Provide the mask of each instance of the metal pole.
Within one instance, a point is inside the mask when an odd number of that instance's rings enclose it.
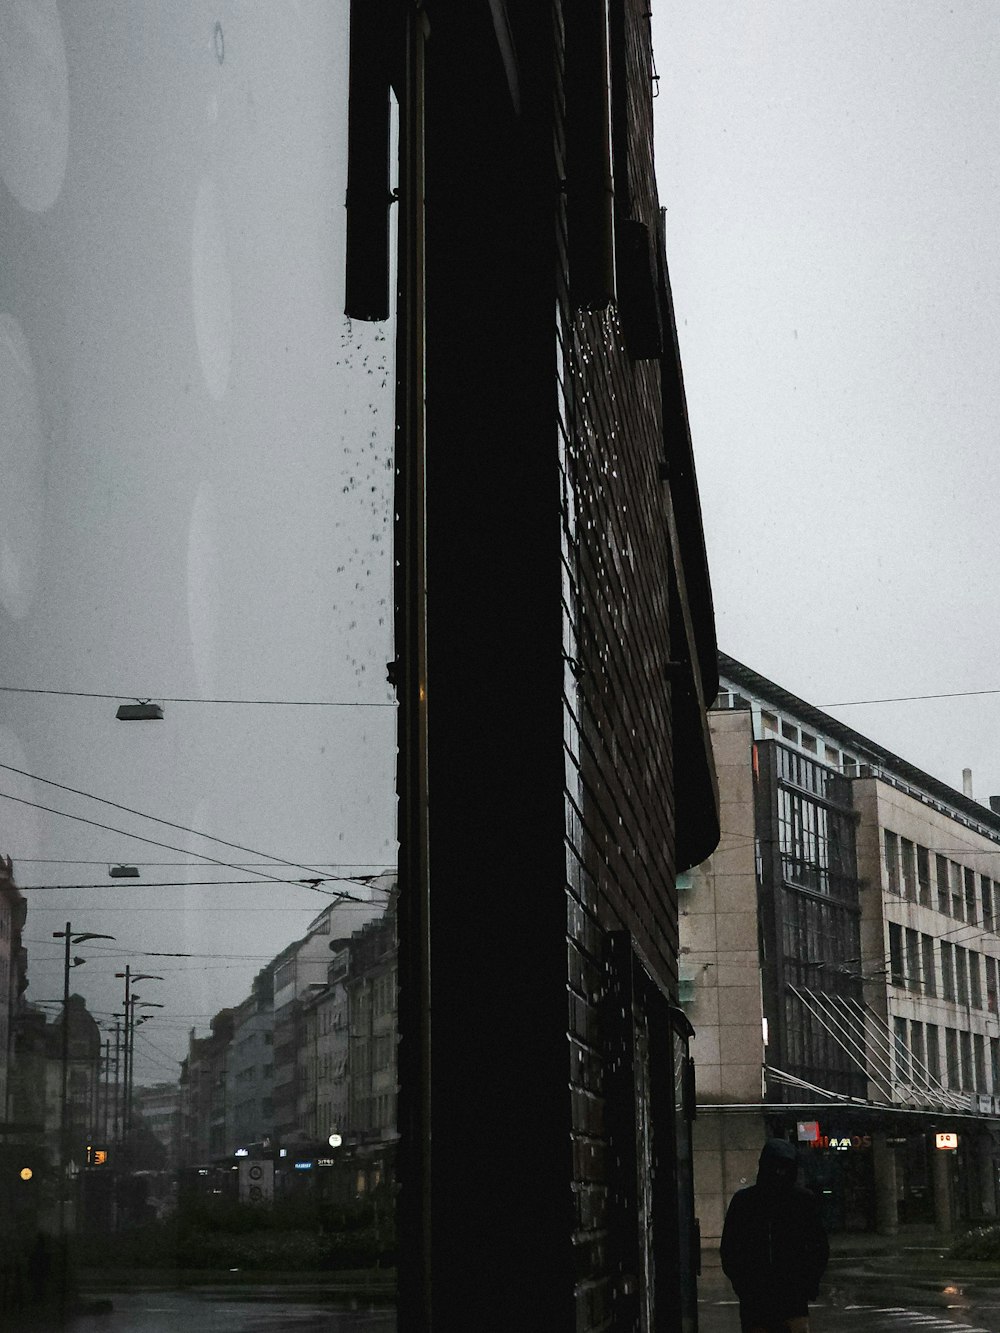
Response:
[[[59,1218],[60,1237],[65,1234],[65,1219],[67,1152],[67,1101],[69,1046],[68,1018],[71,935],[71,922],[65,924],[64,977],[62,1015],[61,1054],[60,1145],[59,1155],[60,1171]]]
[[[115,1077],[114,1094],[113,1129],[114,1142],[116,1147],[120,1146],[121,1136],[120,1096],[121,1026],[120,1018],[115,1019],[115,1052],[114,1073]]]
[[[109,1113],[110,1079],[111,1062],[110,1057],[110,1036],[105,1039],[104,1070],[104,1093],[102,1123],[102,1135],[103,1145],[107,1150],[109,1135]]]
[[[131,996],[130,983],[130,965],[126,963],[125,972],[123,1035],[124,1055],[122,1098],[122,1142],[126,1143],[128,1135],[128,1095],[130,1064],[129,1029],[129,1020]]]
[[[129,1057],[126,1112],[126,1135],[131,1136],[133,1120],[133,1098],[135,1053],[134,1049],[135,1039],[135,1005],[137,997],[133,997],[131,1001],[131,1011],[128,1022],[129,1032],[128,1044],[129,1048]]]

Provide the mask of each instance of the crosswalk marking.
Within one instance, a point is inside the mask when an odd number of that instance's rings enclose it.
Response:
[[[990,1330],[943,1317],[902,1307],[875,1307],[868,1305],[848,1305],[843,1307],[845,1311],[863,1313],[885,1317],[885,1323],[902,1324],[904,1320],[907,1327],[919,1327],[922,1333],[930,1333],[930,1329],[946,1330],[950,1333],[990,1333]]]

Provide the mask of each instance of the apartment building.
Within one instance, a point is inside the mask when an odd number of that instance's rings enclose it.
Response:
[[[800,1144],[805,1179],[818,1191],[831,1229],[893,1231],[908,1221],[933,1221],[946,1230],[957,1220],[996,1217],[1000,1126],[1000,1029],[996,1013],[1000,961],[1000,812],[924,772],[728,656],[720,655],[720,693],[709,719],[720,789],[722,836],[718,850],[686,879],[681,912],[681,984],[684,1006],[695,1027],[699,1112],[694,1138],[696,1198],[704,1239],[718,1237],[728,1197],[752,1178],[761,1140],[773,1132]]]

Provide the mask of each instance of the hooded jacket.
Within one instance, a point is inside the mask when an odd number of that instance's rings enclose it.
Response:
[[[829,1247],[815,1196],[795,1184],[797,1161],[794,1146],[783,1140],[768,1140],[761,1154],[756,1184],[736,1192],[727,1211],[720,1248],[723,1268],[744,1308],[767,1316],[788,1318],[806,1314],[809,1300],[814,1300],[829,1257]]]

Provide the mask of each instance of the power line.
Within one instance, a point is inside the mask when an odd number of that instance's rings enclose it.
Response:
[[[0,791],[0,798],[18,803],[127,837],[182,854],[189,850],[181,848],[84,817],[76,815]],[[223,861],[203,853],[194,853],[203,860],[230,869],[242,869],[235,864]],[[323,881],[321,876],[316,885],[308,886],[328,898],[333,897],[354,898],[342,892],[325,895],[318,885]],[[288,883],[286,879],[268,875],[263,872],[254,872],[260,874],[263,880],[279,883]],[[197,836],[211,837],[211,835],[197,834]],[[151,816],[141,816],[148,818],[156,818]]]
[[[18,885],[20,891],[65,891],[83,889],[108,889],[116,893],[128,893],[136,889],[168,887],[191,887],[247,885],[262,889],[270,889],[273,882],[277,882],[296,887],[314,888],[314,881],[287,878],[276,880],[250,880],[168,881],[160,882],[133,880],[126,884],[97,883]],[[329,876],[321,882],[340,882],[363,883],[365,877]]]
[[[23,776],[31,780],[96,802],[149,821],[218,843],[224,846],[243,851],[252,856],[266,857],[267,861],[307,871],[322,876],[322,872],[313,867],[296,863],[280,857],[268,856],[257,849],[251,848],[160,817],[149,814],[83,790],[36,775],[7,764],[0,763],[0,769]],[[188,849],[181,849],[161,843],[152,843],[167,849],[191,855]],[[243,868],[217,860],[216,864],[224,865],[232,869]],[[195,851],[194,855],[206,860],[215,860]],[[126,834],[126,836],[138,837],[140,835]],[[147,839],[139,839],[148,842],[154,841]],[[67,816],[71,818],[80,818],[77,816]]]
[[[19,856],[13,853],[7,853],[15,863],[34,864],[107,865],[110,858],[91,859],[75,858],[47,858]],[[326,869],[336,869],[370,867],[372,875],[396,870],[396,865],[377,861],[366,861],[353,863],[341,862],[326,863],[316,862],[315,864]],[[191,865],[199,865],[199,862],[188,859],[180,861],[148,861],[130,860],[130,864],[140,867],[167,867]],[[274,858],[266,860],[241,863],[238,868],[246,869],[254,865],[273,865]]]
[[[822,703],[814,706],[824,709],[901,702],[922,701],[966,697],[973,697],[1000,694],[1000,688],[947,692],[927,694],[842,701],[835,703]]]
[[[113,693],[10,686],[0,686],[0,691],[38,695],[123,701],[133,700],[144,703],[154,699],[167,703],[193,704],[273,706],[300,707],[363,708],[397,708],[397,701],[368,701],[316,700],[173,697],[155,693],[140,694],[124,692]]]

